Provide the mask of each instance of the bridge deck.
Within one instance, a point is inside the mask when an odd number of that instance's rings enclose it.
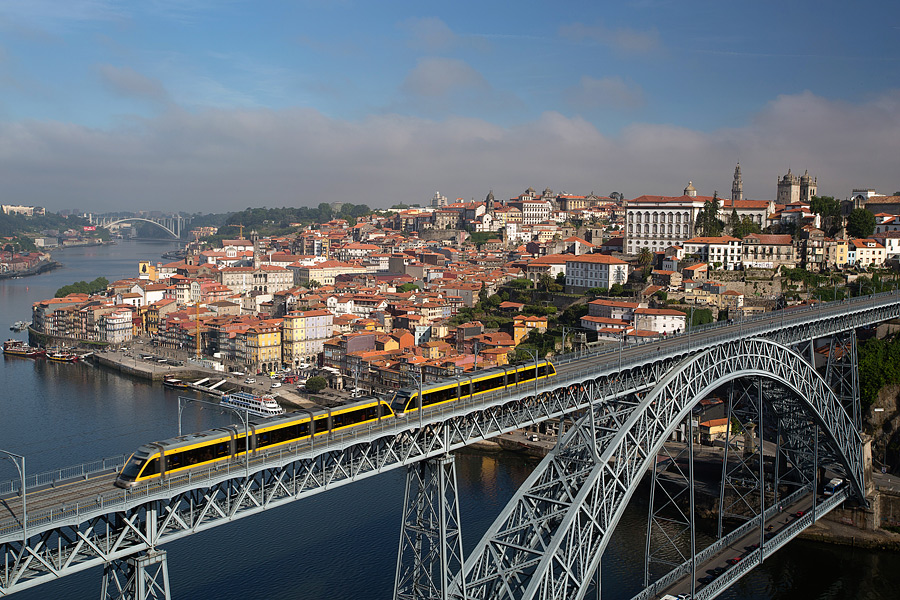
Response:
[[[890,307],[894,318],[900,305],[900,294],[885,293],[876,296],[862,297],[843,302],[822,304],[812,307],[774,312],[729,324],[721,322],[662,340],[601,351],[568,354],[554,359],[558,374],[553,380],[536,388],[539,393],[612,373],[644,366],[651,362],[682,357],[716,345],[744,338],[777,335],[784,344],[830,334],[852,327],[880,321],[887,318],[874,309]],[[202,469],[130,492],[113,488],[114,474],[106,467],[95,472],[81,472],[74,478],[59,477],[51,486],[28,483],[28,530],[33,533],[52,528],[56,522],[77,520],[90,514],[132,506],[151,498],[163,497],[245,474],[245,463],[241,461],[208,469]],[[276,452],[259,452],[250,462],[251,473],[272,465],[343,450],[354,444],[388,436],[401,435],[455,416],[472,414],[487,408],[532,396],[536,392],[528,383],[501,391],[483,394],[467,400],[424,410],[421,415],[403,417],[333,435],[327,440],[310,440]],[[0,486],[0,505],[3,509],[0,521],[0,541],[13,538],[21,528],[17,481]],[[493,431],[464,442],[468,443],[496,435],[502,431]],[[848,323],[847,318],[859,314],[858,322]],[[533,424],[529,420],[509,429]],[[810,324],[818,324],[814,331],[809,328]]]

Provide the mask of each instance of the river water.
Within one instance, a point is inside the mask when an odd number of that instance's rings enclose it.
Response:
[[[396,470],[166,545],[172,594],[176,600],[315,599],[383,600],[390,597],[394,575],[404,483],[403,471]],[[177,431],[177,395],[159,385],[84,364],[63,364],[9,357],[0,362],[0,448],[27,456],[28,471],[32,473],[129,452],[148,441],[170,437]],[[789,599],[900,599],[900,555],[817,544],[797,540],[773,556],[720,597],[738,600]],[[64,249],[54,255],[65,267],[39,276],[0,282],[0,314],[4,328],[16,320],[30,320],[31,302],[50,297],[62,285],[103,276],[110,280],[136,275],[139,259],[159,260],[160,254],[175,247],[172,243],[125,241],[115,246]],[[515,454],[484,455],[462,452],[457,458],[464,545],[468,553],[535,465]],[[638,499],[627,510],[602,561],[603,598],[628,599],[641,588],[647,508]],[[102,570],[93,569],[14,595],[21,600],[92,599],[98,596]],[[225,417],[215,412],[187,409],[183,418],[186,431],[224,424]],[[16,472],[9,461],[0,460],[0,479],[13,479]]]

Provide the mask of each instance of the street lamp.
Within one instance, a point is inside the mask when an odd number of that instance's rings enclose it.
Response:
[[[179,396],[178,417],[178,437],[182,436],[182,412],[186,404],[195,403],[207,405],[223,410],[228,410],[238,415],[245,429],[245,474],[247,479],[249,479],[249,465],[250,449],[249,426],[249,409],[239,409],[205,400]]]
[[[7,458],[14,463],[20,476],[20,492],[22,499],[22,518],[23,540],[23,545],[27,546],[28,535],[27,534],[27,518],[26,495],[25,457],[21,455],[16,454],[0,449],[0,453],[4,455],[3,457]]]

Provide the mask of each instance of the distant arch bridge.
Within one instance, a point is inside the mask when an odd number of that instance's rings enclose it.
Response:
[[[97,225],[108,229],[123,223],[144,222],[154,225],[167,233],[174,238],[180,239],[185,228],[189,224],[190,220],[180,216],[168,216],[156,218],[136,217],[108,217],[96,216],[90,215],[91,222]]]

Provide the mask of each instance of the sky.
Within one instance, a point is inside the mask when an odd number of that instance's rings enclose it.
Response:
[[[860,186],[891,194],[900,187],[900,4],[894,0],[856,2],[765,0],[478,1],[430,2],[331,0],[3,0],[0,4],[0,197],[3,203],[39,205],[52,209],[221,212],[252,207],[310,206],[336,201],[384,207],[400,202],[428,204],[436,190],[449,198],[514,197],[530,187],[574,194],[679,195],[690,180],[702,195],[729,194],[736,162],[742,165],[745,198],[775,199],[777,177],[806,170],[818,179],[819,193],[843,198]]]

